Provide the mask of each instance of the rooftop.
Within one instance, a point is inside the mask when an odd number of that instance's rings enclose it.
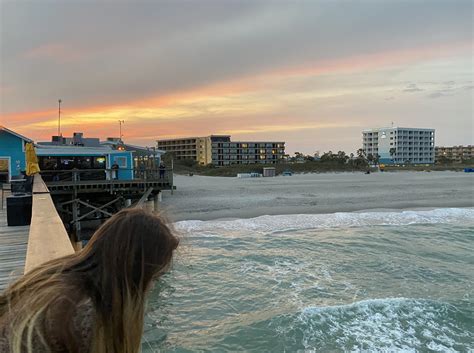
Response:
[[[17,137],[28,142],[32,142],[34,141],[24,136],[9,129],[2,125],[0,125],[0,131],[4,131]]]
[[[41,145],[37,145],[36,150],[36,154],[39,156],[75,156],[92,155],[96,155],[115,154],[122,153],[125,151],[117,151],[108,146],[92,147],[73,146]],[[124,152],[130,152],[129,150]]]
[[[374,132],[386,130],[408,130],[427,131],[435,131],[435,129],[431,128],[422,128],[402,127],[394,126],[392,127],[385,127],[375,128],[365,129],[361,131],[364,132]]]

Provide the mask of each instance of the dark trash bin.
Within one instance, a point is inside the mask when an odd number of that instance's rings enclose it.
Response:
[[[25,194],[17,194],[6,197],[7,215],[7,222],[8,226],[19,226],[30,225],[31,221],[32,207],[32,196]]]
[[[26,187],[27,189],[27,180],[25,179],[12,179],[10,182],[11,186],[11,190],[12,194],[26,193],[27,192]]]

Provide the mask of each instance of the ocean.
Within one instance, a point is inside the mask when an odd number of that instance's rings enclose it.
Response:
[[[143,352],[474,352],[474,208],[448,208],[416,211],[343,213],[310,215],[263,216],[251,219],[177,222],[173,225],[182,238],[181,248],[171,271],[155,286],[149,301],[143,343]]]

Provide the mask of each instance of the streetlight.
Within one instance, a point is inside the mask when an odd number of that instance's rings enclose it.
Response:
[[[62,100],[60,98],[58,101],[58,136],[61,136],[60,127],[61,110],[61,104]]]
[[[118,120],[119,124],[119,139],[121,143],[123,143],[122,138],[123,134],[122,136],[122,123],[123,125],[125,121],[123,120]]]

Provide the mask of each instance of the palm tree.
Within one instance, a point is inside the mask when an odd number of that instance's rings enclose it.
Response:
[[[373,161],[375,165],[378,165],[379,163],[380,155],[376,154],[373,156]]]
[[[394,157],[396,153],[396,148],[392,148],[394,147],[390,148],[389,152],[393,163],[394,160]]]
[[[370,163],[374,161],[374,156],[372,154],[368,154],[367,157],[367,161]]]

